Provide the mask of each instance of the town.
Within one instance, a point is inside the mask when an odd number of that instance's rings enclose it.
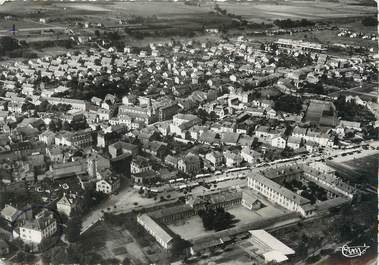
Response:
[[[225,39],[155,41],[145,46],[114,47],[105,44],[76,49],[57,55],[0,63],[0,255],[5,263],[13,264],[179,264],[313,264],[326,256],[332,256],[343,243],[356,240],[357,235],[375,251],[375,223],[368,217],[373,206],[372,219],[376,219],[377,175],[365,176],[356,165],[377,166],[378,142],[378,111],[377,96],[369,89],[378,86],[378,55],[373,51],[345,56],[320,43],[278,36],[267,42],[241,35]],[[210,36],[218,30],[208,30]],[[347,30],[338,34],[353,34]]]

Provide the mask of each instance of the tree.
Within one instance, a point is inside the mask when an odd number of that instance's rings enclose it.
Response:
[[[224,208],[218,208],[215,210],[211,208],[207,208],[209,209],[201,210],[199,211],[199,215],[202,219],[203,225],[206,230],[213,230],[218,231],[226,229],[230,227],[231,227],[234,222],[234,216],[224,210]]]
[[[283,95],[281,96],[275,100],[274,109],[277,111],[282,111],[286,112],[299,114],[302,109],[302,101],[300,97],[298,97],[290,95]]]
[[[288,123],[286,124],[286,128],[284,134],[284,135],[288,137],[289,136],[291,135],[293,130],[292,126]]]
[[[181,256],[186,254],[186,250],[191,246],[191,243],[189,241],[185,240],[179,236],[177,234],[173,239],[172,247],[171,250],[171,254],[175,257]]]
[[[37,108],[39,112],[46,112],[48,108],[49,104],[50,105],[47,100],[43,100],[38,106]]]
[[[375,115],[365,106],[358,104],[357,104],[355,100],[350,100],[346,101],[346,97],[342,95],[340,95],[334,102],[334,104],[338,113],[338,114],[342,119],[350,121],[363,122],[368,122],[376,120]]]
[[[55,247],[51,253],[50,262],[53,264],[62,264],[67,263],[67,259],[68,255],[66,249],[62,247]]]
[[[6,36],[1,38],[0,39],[0,55],[4,55],[5,53],[5,52],[14,50],[20,47],[17,39],[12,37]]]
[[[71,127],[68,121],[64,121],[63,126],[62,124],[62,129],[67,131],[71,130]]]
[[[286,158],[292,157],[294,154],[294,150],[290,147],[286,146],[282,152],[281,155]]]
[[[367,26],[377,26],[378,24],[377,18],[375,17],[366,17],[361,20],[362,25]]]
[[[130,265],[131,263],[130,259],[127,257],[125,257],[122,263],[122,265]]]
[[[120,264],[120,260],[119,260],[116,258],[111,258],[109,259],[103,260],[102,264],[113,265],[118,265]]]
[[[79,239],[81,230],[81,219],[77,216],[76,216],[72,218],[67,225],[67,227],[65,233],[66,239],[70,242],[75,242]]]
[[[99,254],[90,252],[91,253],[86,253],[80,257],[80,264],[101,264],[103,263],[103,259],[102,258]]]
[[[53,132],[54,132],[58,131],[57,125],[55,121],[56,120],[51,120],[49,124],[49,130]]]

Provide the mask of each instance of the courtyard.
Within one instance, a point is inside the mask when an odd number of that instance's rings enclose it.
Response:
[[[258,210],[249,210],[242,205],[226,210],[228,212],[234,216],[237,222],[233,225],[236,227],[264,220],[265,219],[280,216],[289,212],[284,209],[265,202],[266,206]],[[186,219],[176,223],[167,225],[170,230],[179,235],[186,240],[190,240],[196,238],[200,236],[206,236],[211,235],[216,232],[212,230],[205,230],[200,216],[196,215],[188,219]]]

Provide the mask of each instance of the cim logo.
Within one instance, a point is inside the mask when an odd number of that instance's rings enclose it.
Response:
[[[371,247],[366,245],[365,243],[363,246],[349,246],[346,244],[341,247],[338,248],[338,250],[341,250],[342,255],[345,257],[350,258],[359,257],[365,254],[367,249]]]

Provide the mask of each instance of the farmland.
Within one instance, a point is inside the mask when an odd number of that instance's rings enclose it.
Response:
[[[221,9],[226,10],[227,14],[221,14],[215,11],[215,3],[205,2],[198,6],[186,5],[182,2],[144,2],[98,2],[94,3],[74,2],[32,2],[28,4],[21,2],[12,2],[4,4],[0,11],[0,16],[11,15],[17,17],[11,20],[0,20],[0,30],[8,30],[14,22],[18,29],[59,27],[70,25],[76,21],[87,21],[93,23],[101,23],[107,27],[119,27],[119,20],[130,21],[137,18],[145,19],[144,23],[160,27],[168,27],[178,29],[199,29],[203,27],[218,27],[231,25],[237,19],[228,15],[239,16],[246,21],[258,23],[271,23],[277,19],[300,19],[304,18],[315,20],[332,21],[356,18],[375,14],[376,8],[372,6],[352,5],[328,2],[290,1],[284,3],[270,2],[221,2],[217,4]],[[51,22],[44,24],[38,22],[43,17]]]
[[[349,5],[339,3],[323,2],[308,2],[295,1],[293,2],[286,2],[285,4],[247,3],[223,3],[219,4],[221,8],[225,9],[229,12],[243,17],[248,20],[253,21],[259,20],[268,22],[277,19],[301,19],[303,18],[315,20],[340,18],[365,16],[368,14],[374,14],[377,10],[374,8],[369,6]]]
[[[189,39],[218,38],[220,34],[204,34],[204,28],[215,28],[220,29],[230,37],[242,35],[251,36],[256,30],[261,31],[271,27],[274,20],[289,19],[298,20],[304,18],[323,23],[328,23],[341,27],[348,27],[354,31],[366,32],[370,34],[376,32],[376,27],[364,27],[360,21],[362,16],[372,16],[376,11],[375,6],[367,6],[356,4],[352,5],[334,2],[288,1],[284,3],[276,2],[219,2],[217,11],[215,3],[203,2],[198,6],[192,5],[187,5],[182,2],[151,2],[147,1],[131,2],[43,2],[36,2],[9,2],[2,6],[0,12],[0,35],[10,35],[9,29],[15,24],[18,38],[30,42],[45,41],[46,38],[59,40],[68,39],[70,35],[69,29],[82,36],[91,36],[97,31],[107,32],[116,31],[121,35],[121,39],[128,45],[143,46],[152,41],[164,41],[168,38],[175,37],[185,40]],[[341,43],[347,45],[358,45],[376,50],[377,42],[367,39],[339,37],[336,30],[322,30],[309,33],[297,32],[280,35],[285,38],[302,39],[326,44]],[[260,41],[270,41],[278,36],[274,35],[253,37]],[[15,16],[10,19],[2,19],[8,15]],[[244,26],[246,22],[251,23],[250,26]],[[85,23],[90,26],[84,27]],[[272,29],[277,29],[276,25]]]
[[[139,16],[148,17],[155,16],[159,19],[164,19],[177,20],[201,17],[205,15],[209,18],[209,12],[214,10],[214,3],[203,3],[199,6],[194,6],[186,5],[182,2],[144,2],[129,2],[83,3],[65,2],[61,3],[47,2],[34,2],[29,5],[19,2],[6,3],[2,8],[0,13],[6,14],[10,13],[21,16],[43,16],[48,13],[49,16],[62,15],[68,15],[72,16],[78,14],[85,15],[100,15],[107,14],[108,17],[119,18],[126,18],[129,16]],[[251,21],[271,21],[277,19],[291,18],[296,19],[304,18],[311,19],[331,19],[349,17],[358,17],[376,13],[376,8],[371,6],[352,5],[348,5],[340,3],[324,2],[315,2],[289,1],[284,4],[255,2],[233,3],[225,2],[217,3],[221,8],[226,9],[229,13],[242,16],[244,18]]]

